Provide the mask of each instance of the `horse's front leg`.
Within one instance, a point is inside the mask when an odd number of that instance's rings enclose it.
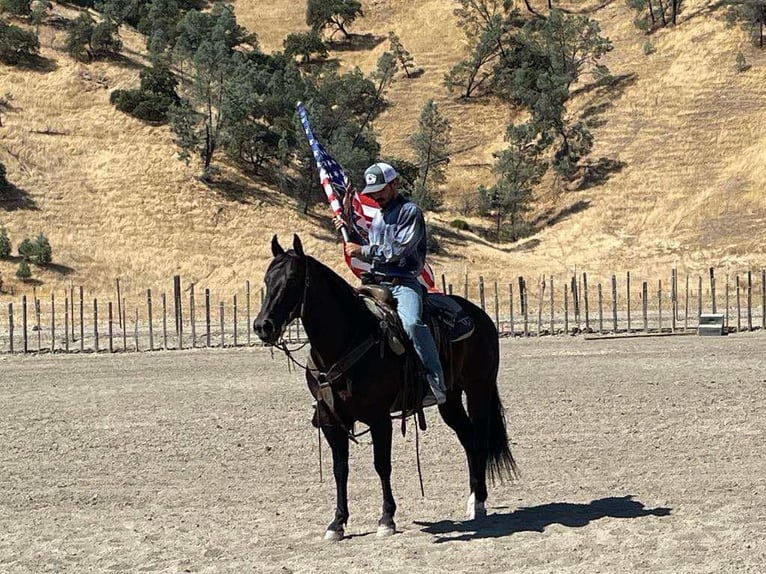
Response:
[[[322,430],[332,450],[333,464],[333,470],[336,486],[336,507],[334,520],[328,525],[324,539],[335,541],[344,538],[344,529],[349,516],[348,506],[347,489],[349,470],[349,440],[345,431],[339,427],[329,427],[323,426]]]
[[[374,465],[381,481],[383,498],[382,515],[378,524],[377,535],[381,537],[393,535],[396,530],[394,515],[397,510],[390,483],[391,471],[392,427],[390,418],[386,414],[384,418],[370,426],[370,430],[372,438],[374,451]]]

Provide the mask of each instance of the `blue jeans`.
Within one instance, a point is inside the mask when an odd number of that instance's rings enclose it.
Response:
[[[423,294],[423,288],[414,278],[412,281],[404,280],[396,285],[387,285],[390,289],[393,296],[397,301],[397,310],[405,331],[413,342],[415,350],[425,366],[429,380],[429,384],[444,391],[444,376],[435,342],[428,328],[422,320]]]

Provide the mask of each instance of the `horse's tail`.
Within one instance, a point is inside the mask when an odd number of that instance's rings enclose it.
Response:
[[[488,470],[491,481],[516,478],[518,474],[517,465],[509,447],[506,424],[505,410],[501,401],[496,382],[491,389],[488,445],[487,470]]]

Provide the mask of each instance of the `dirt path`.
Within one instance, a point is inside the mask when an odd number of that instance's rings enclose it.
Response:
[[[490,489],[489,516],[481,525],[462,521],[467,491],[465,465],[457,440],[432,411],[429,430],[421,439],[426,498],[419,497],[413,434],[394,436],[394,490],[399,506],[397,536],[380,541],[374,535],[381,502],[368,439],[352,449],[349,538],[333,545],[320,540],[335,504],[328,448],[323,448],[325,484],[318,484],[317,434],[308,423],[311,405],[299,374],[287,372],[284,359],[259,348],[142,354],[23,357],[0,355],[0,572],[349,572],[653,572],[682,573],[762,572],[766,566],[766,487],[764,455],[766,392],[765,334],[715,338],[686,337],[596,341],[573,338],[503,341],[501,388],[522,480]]]

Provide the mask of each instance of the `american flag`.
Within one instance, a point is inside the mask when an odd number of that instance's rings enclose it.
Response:
[[[300,120],[314,157],[319,174],[321,184],[332,210],[334,216],[343,215],[343,200],[347,193],[352,193],[352,213],[343,219],[350,223],[361,237],[366,240],[373,217],[379,210],[379,205],[367,196],[356,192],[343,168],[338,164],[325,148],[314,136],[309,121],[307,113],[302,103],[298,102],[296,106]],[[354,274],[359,277],[366,271],[370,270],[369,264],[356,258],[351,258],[344,254],[346,263]],[[431,291],[436,291],[433,271],[427,262],[418,280]],[[344,234],[344,241],[348,241],[348,237]]]

